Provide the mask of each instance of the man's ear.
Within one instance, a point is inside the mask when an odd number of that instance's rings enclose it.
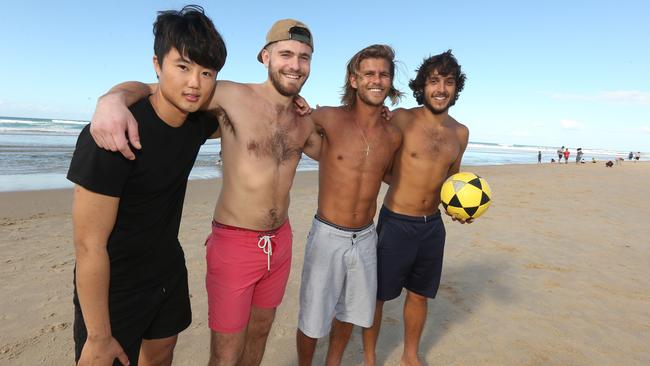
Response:
[[[153,58],[153,62],[156,75],[157,79],[159,79],[161,72],[161,66],[156,55],[154,55]]]
[[[268,68],[269,67],[270,57],[270,53],[268,49],[266,48],[264,48],[261,52],[262,59],[262,63]]]
[[[356,73],[354,73],[349,76],[349,80],[350,84],[353,89],[357,89],[358,87],[357,81],[357,77]]]

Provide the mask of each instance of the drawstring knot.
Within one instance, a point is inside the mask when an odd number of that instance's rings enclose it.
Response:
[[[259,248],[263,250],[264,254],[268,255],[267,256],[267,270],[270,271],[270,262],[272,254],[272,245],[271,238],[275,237],[275,235],[263,235],[259,237],[258,244],[257,244]]]

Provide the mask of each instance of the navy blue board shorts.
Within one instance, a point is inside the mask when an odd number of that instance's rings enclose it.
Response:
[[[380,211],[377,228],[378,238],[377,260],[378,279],[377,300],[386,301],[399,297],[403,288],[420,295],[430,298],[435,298],[440,282],[446,233],[440,212],[435,213],[429,216],[411,216],[395,213],[383,206]]]

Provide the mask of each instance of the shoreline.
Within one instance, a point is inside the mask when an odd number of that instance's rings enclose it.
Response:
[[[9,194],[19,192],[53,191],[60,190],[72,189],[74,184],[66,179],[64,173],[59,174],[45,174],[45,179],[49,179],[57,182],[48,187],[29,188],[30,186],[34,186],[33,182],[27,182],[32,179],[25,179],[33,175],[20,175],[19,180],[24,180],[28,188],[18,190],[3,190],[4,188],[0,186],[0,200],[3,194]],[[534,162],[528,163],[513,163],[491,164],[469,165],[462,165],[461,170],[465,169],[469,171],[475,168],[490,167],[516,166],[557,165],[576,165],[574,161],[569,161],[569,164],[544,162],[538,164]],[[200,176],[198,177],[190,177],[189,182],[200,181],[205,181],[220,180],[221,176],[211,177],[206,177]],[[637,162],[625,160],[622,165],[633,164],[637,164],[650,163],[650,161],[642,160]],[[300,170],[295,174],[311,173],[319,171],[317,169],[310,169]],[[598,160],[595,164],[603,165],[608,160]],[[8,179],[0,175],[0,183]],[[590,160],[585,163],[579,165],[593,165]]]
[[[443,215],[447,236],[442,279],[437,298],[428,302],[428,319],[423,332],[420,356],[427,364],[474,365],[650,365],[650,311],[650,243],[650,231],[643,217],[650,217],[650,165],[644,162],[606,169],[602,164],[567,164],[567,169],[544,164],[481,166],[463,166],[461,170],[471,171],[485,178],[492,188],[493,202],[487,213],[470,225],[459,225]],[[3,260],[0,270],[0,283],[3,330],[0,334],[0,364],[72,364],[73,355],[72,328],[72,277],[74,254],[70,213],[72,189],[0,193],[0,250]],[[173,365],[207,364],[209,341],[205,287],[205,253],[203,244],[210,229],[210,222],[221,180],[193,180],[188,185],[179,237],[185,253],[194,322],[180,334]],[[279,306],[262,365],[287,366],[296,364],[295,338],[300,280],[306,238],[317,204],[318,172],[298,172],[292,189],[289,213],[294,236],[292,269],[283,303]],[[403,344],[402,297],[385,304],[377,355],[379,364],[397,365]],[[362,365],[363,359],[360,329],[355,328],[343,359],[343,365]],[[328,339],[321,339],[316,350],[315,363],[324,362]],[[383,186],[378,201],[378,210],[387,187]]]

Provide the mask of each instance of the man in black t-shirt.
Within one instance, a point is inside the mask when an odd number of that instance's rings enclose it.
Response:
[[[74,238],[76,253],[75,284],[75,320],[74,324],[75,358],[79,365],[93,364],[108,365],[115,363],[137,365],[139,361],[146,364],[170,365],[178,333],[190,325],[191,315],[184,254],[177,238],[187,180],[201,145],[217,132],[217,122],[197,110],[210,98],[215,86],[217,74],[224,64],[226,56],[225,43],[201,7],[189,6],[179,11],[160,12],[155,24],[154,65],[160,86],[155,93],[131,106],[130,110],[138,122],[140,137],[148,148],[139,151],[137,160],[127,160],[121,154],[108,152],[98,147],[90,135],[88,125],[80,134],[67,177],[75,183],[73,211]]]

